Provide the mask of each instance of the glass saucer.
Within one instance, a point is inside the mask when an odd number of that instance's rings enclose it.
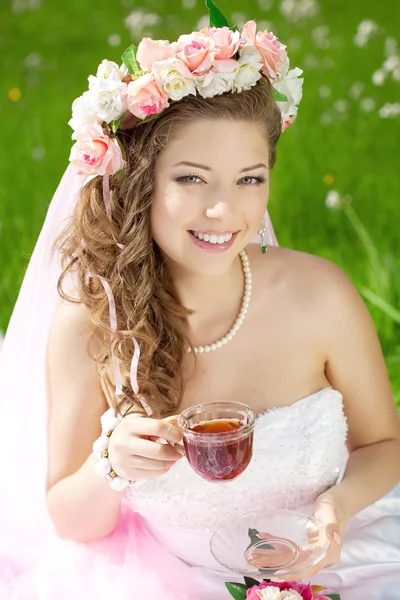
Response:
[[[299,573],[313,566],[325,557],[330,547],[330,542],[326,536],[325,527],[312,516],[304,512],[287,510],[267,512],[250,512],[236,517],[230,521],[222,524],[214,533],[210,542],[210,550],[215,559],[223,566],[229,570],[243,575],[269,577],[275,576],[285,578]]]

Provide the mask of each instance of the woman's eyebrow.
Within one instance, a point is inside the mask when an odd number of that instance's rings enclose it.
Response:
[[[182,165],[191,166],[203,169],[204,170],[210,171],[212,170],[210,167],[187,161],[182,161],[175,164],[174,167]],[[244,168],[239,172],[243,172],[261,167],[268,169],[267,165],[263,163],[258,163],[258,164]]]

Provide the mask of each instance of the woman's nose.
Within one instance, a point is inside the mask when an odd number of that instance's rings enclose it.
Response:
[[[221,220],[228,221],[232,215],[232,205],[230,201],[221,199],[210,203],[206,208],[205,212],[207,217],[211,219],[216,219]]]

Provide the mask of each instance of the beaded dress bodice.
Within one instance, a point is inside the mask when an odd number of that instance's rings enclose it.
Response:
[[[126,497],[126,502],[156,528],[169,528],[201,533],[211,532],[223,521],[252,510],[264,510],[282,508],[294,508],[312,503],[320,493],[335,484],[344,467],[347,456],[346,446],[347,424],[344,412],[342,394],[331,388],[325,388],[289,406],[273,408],[258,416],[255,424],[253,455],[251,462],[243,474],[233,481],[220,483],[205,481],[191,469],[185,457],[164,475],[129,487]]]

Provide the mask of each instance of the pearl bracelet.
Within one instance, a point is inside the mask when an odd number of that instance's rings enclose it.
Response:
[[[114,410],[111,408],[101,416],[102,432],[101,436],[93,443],[93,451],[97,459],[97,462],[95,466],[95,471],[98,476],[106,478],[109,482],[110,487],[115,491],[121,491],[134,482],[119,476],[115,472],[108,457],[108,452],[109,440],[113,431],[121,421],[123,417],[121,416],[115,416]],[[138,414],[135,416],[142,416]]]

